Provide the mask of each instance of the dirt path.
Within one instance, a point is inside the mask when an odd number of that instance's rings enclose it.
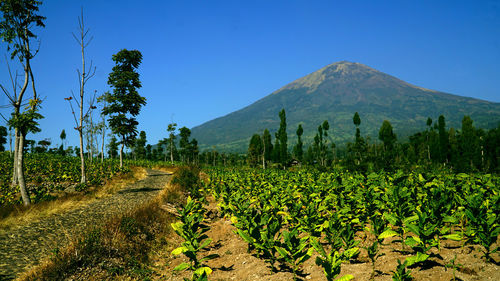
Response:
[[[41,220],[12,229],[5,233],[0,233],[0,280],[6,280],[13,279],[18,274],[52,253],[58,248],[62,248],[74,234],[98,225],[105,221],[112,216],[134,209],[155,197],[166,184],[170,178],[169,174],[156,170],[147,169],[147,177],[135,183],[130,185],[113,195],[99,199],[88,204],[60,214],[50,216]]]

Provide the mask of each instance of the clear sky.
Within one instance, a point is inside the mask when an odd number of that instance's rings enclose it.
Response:
[[[144,57],[139,70],[143,86],[139,92],[148,99],[138,118],[139,129],[147,132],[148,142],[152,144],[167,136],[166,127],[171,121],[190,128],[239,109],[250,104],[283,86],[328,64],[343,60],[362,63],[408,82],[426,88],[500,103],[500,1],[479,0],[475,1],[273,1],[206,0],[202,1],[102,0],[45,0],[41,7],[41,14],[47,17],[45,29],[37,30],[41,43],[39,54],[32,60],[38,91],[45,98],[41,113],[46,117],[41,122],[42,132],[27,138],[37,140],[49,138],[56,144],[60,143],[59,136],[62,129],[66,129],[69,145],[77,145],[77,134],[68,103],[63,100],[78,89],[76,68],[81,68],[80,50],[71,33],[77,32],[80,9],[84,7],[84,17],[93,39],[87,49],[87,62],[92,60],[97,69],[96,75],[87,83],[87,93],[108,91],[107,78],[113,64],[111,56],[123,48],[140,50]],[[6,44],[0,41],[0,83],[8,86],[10,82],[5,62]],[[7,104],[7,99],[1,95],[0,105]],[[10,67],[20,69],[18,65],[12,62]],[[0,109],[4,115],[10,112],[5,109]]]

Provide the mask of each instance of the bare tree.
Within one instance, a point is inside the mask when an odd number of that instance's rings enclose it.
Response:
[[[98,131],[100,132],[101,136],[101,153],[100,151],[101,157],[101,162],[105,161],[104,160],[104,152],[105,140],[106,130],[107,128],[105,116],[102,111],[102,109],[101,110],[101,115],[100,113],[101,120],[98,124]],[[97,98],[97,102],[102,104],[102,108],[106,108],[107,104],[106,99],[107,95],[109,95],[109,92],[107,92]]]
[[[64,98],[69,101],[76,125],[75,130],[77,130],[79,134],[80,149],[81,169],[81,179],[80,183],[86,183],[86,181],[84,151],[83,136],[83,124],[84,120],[93,108],[94,97],[89,103],[88,108],[84,109],[85,84],[86,84],[88,80],[94,76],[96,68],[92,66],[92,60],[88,69],[86,69],[85,58],[85,50],[92,40],[93,37],[88,38],[89,29],[85,28],[83,13],[83,7],[79,18],[78,16],[79,32],[78,36],[73,33],[73,36],[79,45],[81,50],[82,62],[82,71],[77,69],[78,78],[79,80],[79,98],[78,100],[72,91],[72,97]],[[74,99],[79,109],[79,116],[76,115],[71,102]]]

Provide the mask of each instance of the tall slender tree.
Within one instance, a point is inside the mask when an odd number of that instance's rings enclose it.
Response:
[[[191,133],[190,129],[186,127],[183,127],[179,129],[179,137],[180,137],[179,141],[180,153],[182,157],[182,161],[185,162],[189,162],[190,146],[189,138],[191,134]]]
[[[169,146],[169,151],[171,163],[172,165],[174,162],[174,155],[175,145],[175,141],[176,135],[175,137],[175,132],[177,125],[176,123],[172,123],[168,124],[167,130],[169,134],[168,144]]]
[[[113,93],[105,97],[108,105],[103,109],[103,113],[109,117],[108,121],[113,133],[120,136],[120,167],[123,167],[123,150],[125,146],[130,147],[134,144],[134,140],[137,134],[137,127],[138,123],[135,117],[139,114],[141,107],[146,104],[146,98],[139,95],[137,89],[142,87],[139,77],[139,75],[136,71],[142,60],[142,54],[137,50],[130,50],[123,49],[111,57],[115,64],[108,78],[108,83],[113,89]]]
[[[383,143],[383,154],[382,158],[383,168],[385,168],[389,169],[392,165],[392,161],[394,157],[395,153],[394,148],[397,139],[395,134],[394,134],[392,126],[389,121],[385,120],[384,120],[382,125],[379,131],[379,138]]]
[[[294,154],[296,158],[297,156],[297,160],[302,161],[303,159],[303,143],[301,137],[303,134],[303,129],[302,124],[299,124],[296,132],[297,136],[297,143],[295,147],[294,148]]]
[[[286,120],[286,116],[285,109],[282,109],[279,113],[280,122],[280,126],[277,133],[276,134],[276,138],[279,139],[279,161],[282,165],[284,169],[287,165],[288,159],[287,139],[287,135],[286,128],[287,127]]]
[[[11,59],[17,58],[24,71],[24,82],[18,93],[17,75],[13,78],[11,77],[13,92],[9,93],[4,86],[0,87],[7,96],[13,108],[13,112],[11,118],[8,123],[10,127],[15,128],[15,140],[13,174],[13,185],[19,184],[21,194],[24,205],[29,205],[31,202],[25,183],[24,174],[24,143],[26,136],[29,132],[39,132],[37,120],[43,118],[38,112],[41,101],[37,95],[34,76],[31,66],[31,62],[39,50],[31,48],[31,41],[37,38],[34,32],[36,27],[45,27],[44,23],[45,17],[38,14],[39,7],[43,2],[32,0],[4,0],[0,2],[0,10],[1,14],[0,23],[0,38],[7,43],[7,50],[11,51],[10,56]],[[32,89],[32,97],[27,103],[25,94],[31,81]],[[27,105],[23,111],[21,107]]]
[[[448,154],[449,140],[448,133],[446,129],[445,119],[443,115],[440,115],[438,119],[438,124],[439,140],[440,162],[443,163],[448,162]]]
[[[145,159],[146,157],[146,145],[147,141],[146,136],[146,132],[144,131],[140,131],[139,136],[140,137],[136,139],[135,144],[134,152],[135,156],[139,159]]]
[[[249,145],[247,156],[248,164],[252,166],[257,166],[259,163],[260,158],[263,154],[263,143],[259,134],[255,134],[251,137]]]
[[[112,135],[109,143],[107,147],[108,147],[108,157],[113,159],[114,158],[118,156],[118,142],[117,138],[113,135]]]
[[[263,158],[262,156],[263,163],[263,167],[265,170],[268,161],[271,161],[272,157],[273,149],[272,141],[271,138],[272,138],[270,133],[268,129],[265,129],[262,136],[263,148]]]
[[[85,23],[83,13],[83,7],[81,10],[81,16],[78,17],[78,35],[74,33],[72,34],[80,48],[82,63],[82,70],[77,70],[79,85],[79,92],[78,97],[72,92],[72,96],[64,99],[69,102],[76,126],[75,129],[78,133],[79,137],[80,154],[79,152],[80,160],[80,166],[81,174],[80,183],[86,183],[86,173],[84,153],[85,154],[83,135],[84,125],[85,120],[88,120],[89,116],[94,108],[93,104],[95,99],[95,95],[90,98],[87,106],[84,105],[85,90],[85,86],[89,79],[91,79],[95,74],[96,69],[92,64],[92,60],[87,69],[86,63],[85,50],[92,40],[94,38],[88,36],[89,29],[85,27]],[[73,108],[72,101],[74,100],[78,108],[78,116]]]
[[[316,157],[321,166],[326,166],[327,161],[328,149],[327,140],[329,127],[330,127],[328,122],[326,119],[322,124],[318,126],[318,131],[314,138],[314,140],[313,149],[316,155]]]

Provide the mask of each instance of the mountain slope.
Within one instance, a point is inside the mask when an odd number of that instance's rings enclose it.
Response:
[[[351,119],[356,111],[360,114],[362,135],[369,136],[374,140],[378,135],[378,130],[385,119],[389,120],[393,126],[398,137],[403,137],[425,128],[427,118],[431,117],[435,121],[441,113],[445,116],[448,127],[459,128],[464,115],[470,115],[474,121],[474,126],[486,128],[497,126],[500,121],[500,104],[430,90],[415,86],[362,64],[342,61],[327,66],[287,85],[267,96],[242,109],[192,128],[192,134],[199,142],[202,149],[215,146],[220,150],[239,152],[245,152],[250,138],[254,133],[260,133],[267,128],[273,133],[279,128],[278,112],[284,107],[287,115],[287,130],[289,134],[289,146],[296,142],[295,130],[300,122],[304,128],[304,139],[306,144],[312,141],[318,126],[325,120],[329,121],[331,139],[339,145],[353,140],[355,128]]]

